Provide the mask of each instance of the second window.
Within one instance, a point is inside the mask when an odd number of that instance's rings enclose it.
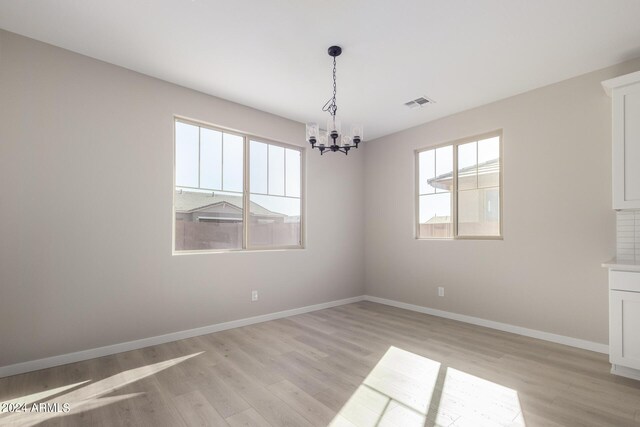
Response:
[[[502,234],[501,218],[502,194],[501,190],[502,180],[501,131],[483,135],[432,148],[421,149],[416,152],[417,191],[417,238],[500,238]]]

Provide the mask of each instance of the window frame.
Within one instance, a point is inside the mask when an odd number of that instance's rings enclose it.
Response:
[[[414,198],[415,207],[414,214],[414,235],[416,240],[504,240],[503,227],[503,204],[504,206],[503,193],[504,189],[503,184],[504,178],[503,129],[496,130],[444,143],[441,143],[421,148],[414,150],[414,169],[415,167]],[[458,146],[487,139],[494,137],[499,137],[499,154],[500,158],[499,169],[499,192],[500,204],[499,211],[500,215],[499,228],[499,235],[481,235],[471,236],[458,234],[458,197],[459,193],[458,186]],[[452,146],[453,152],[453,184],[451,192],[452,232],[452,237],[424,237],[420,236],[420,169],[419,161],[420,153],[448,146]]]
[[[184,255],[218,253],[267,251],[280,250],[306,250],[306,147],[281,142],[257,135],[225,127],[178,115],[173,115],[173,154],[172,203],[172,255]],[[175,207],[176,189],[176,126],[178,122],[229,134],[243,138],[243,171],[242,202],[243,206],[242,221],[243,236],[241,248],[231,249],[176,250],[176,211]],[[297,151],[300,152],[300,244],[294,245],[260,246],[250,245],[248,234],[249,227],[250,191],[250,144],[252,140],[263,143]],[[211,190],[224,192],[223,190]]]

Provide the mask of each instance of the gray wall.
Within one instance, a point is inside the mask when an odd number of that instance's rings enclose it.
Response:
[[[365,159],[366,204],[366,280],[367,294],[602,343],[608,343],[608,309],[607,274],[600,264],[615,255],[615,216],[611,206],[611,103],[600,85],[602,80],[640,69],[640,61],[636,60],[575,78],[442,119],[367,143]],[[504,129],[504,241],[431,241],[414,239],[414,149],[455,140],[497,129]],[[437,286],[445,286],[445,297],[437,297]]]
[[[307,250],[171,256],[173,115],[177,114],[298,145],[304,143],[304,125],[203,94],[0,30],[0,281],[0,366],[107,345],[267,313],[364,294],[363,215],[363,150],[344,156],[321,156],[316,152],[307,151]],[[250,290],[260,290],[260,301],[250,303]]]

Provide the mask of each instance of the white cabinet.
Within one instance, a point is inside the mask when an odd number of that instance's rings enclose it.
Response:
[[[640,272],[610,270],[609,275],[610,297],[610,361],[613,366],[612,372],[636,378],[640,377]]]
[[[604,89],[612,98],[612,157],[613,209],[633,209],[640,208],[640,71],[601,82]]]
[[[640,292],[611,291],[610,310],[611,321],[610,326],[610,362],[614,364],[640,370]]]

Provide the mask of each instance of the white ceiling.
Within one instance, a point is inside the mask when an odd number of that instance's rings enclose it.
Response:
[[[640,56],[640,0],[164,0],[4,0],[0,2],[0,27],[11,31],[181,85],[302,122],[326,120],[321,108],[331,94],[331,59],[325,51],[332,43],[343,46],[343,54],[338,59],[338,109],[344,125],[357,121],[365,124],[365,139],[371,139],[470,108]],[[421,109],[409,109],[402,104],[423,94],[438,103]]]

